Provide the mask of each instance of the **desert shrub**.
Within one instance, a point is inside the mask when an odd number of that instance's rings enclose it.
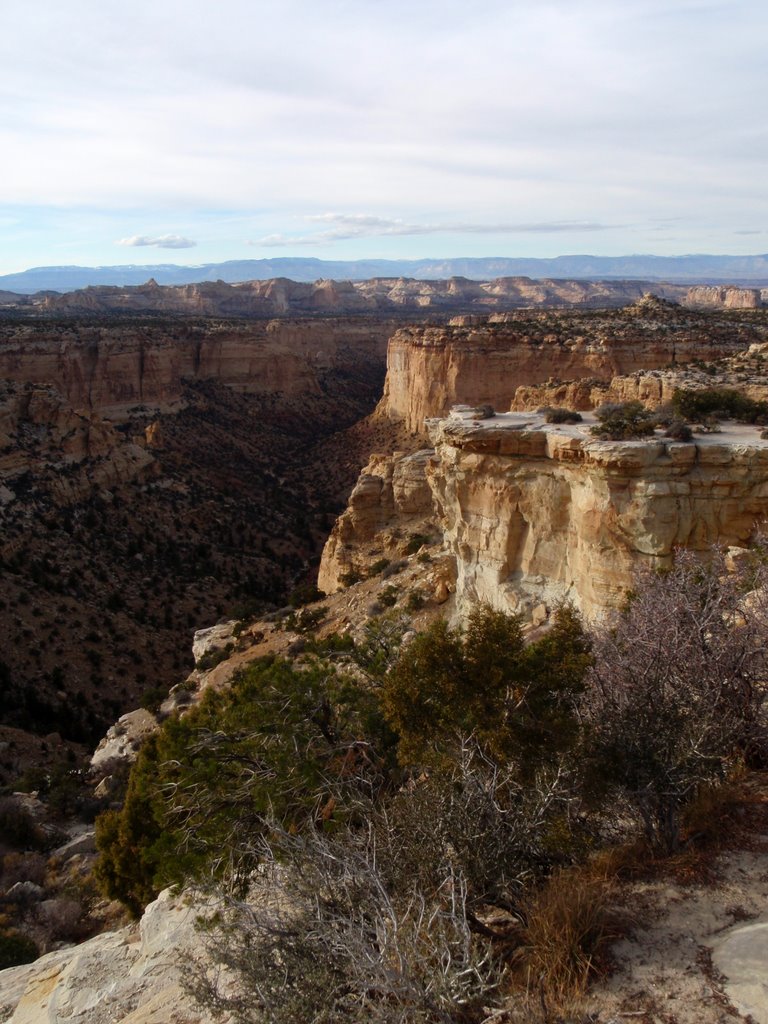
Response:
[[[288,600],[288,604],[292,607],[297,608],[307,604],[311,604],[326,597],[325,593],[319,590],[315,583],[304,583],[294,588],[289,595]]]
[[[410,555],[417,553],[422,546],[430,543],[430,537],[424,533],[414,532],[409,535],[409,539],[405,547],[405,554]]]
[[[302,608],[298,612],[292,613],[285,618],[282,623],[283,630],[304,633],[311,632],[321,623],[328,613],[328,608],[325,606],[310,608]]]
[[[119,899],[136,915],[167,884],[184,881],[206,872],[227,873],[234,881],[245,879],[254,866],[241,851],[255,847],[268,819],[292,828],[308,820],[329,827],[341,819],[354,794],[369,795],[386,784],[393,761],[394,738],[384,724],[373,695],[337,676],[331,668],[319,663],[298,669],[281,660],[265,659],[248,666],[225,692],[207,691],[200,703],[182,718],[170,718],[144,745],[131,773],[123,810],[108,812],[97,820],[98,879],[107,896]]]
[[[0,930],[0,970],[30,962],[38,958],[40,952],[35,942],[30,938],[14,930]]]
[[[393,585],[389,585],[382,589],[378,595],[378,602],[385,607],[394,607],[399,597],[399,588]]]
[[[381,573],[388,568],[390,564],[390,560],[386,558],[382,558],[377,560],[369,566],[367,573],[367,577],[371,578]]]
[[[715,551],[710,566],[702,565],[691,552],[679,552],[670,571],[640,574],[626,609],[596,634],[593,665],[589,673],[581,710],[589,729],[586,758],[609,791],[626,800],[650,843],[671,852],[679,847],[682,812],[702,786],[720,783],[741,757],[765,749],[764,691],[761,685],[766,617],[763,602],[754,595],[745,601],[745,590],[763,584],[766,569],[757,562],[737,573],[727,573],[722,552]]]
[[[408,788],[395,795],[375,825],[378,845],[383,852],[382,870],[396,890],[416,886],[421,892],[434,892],[453,871],[465,880],[467,906],[473,913],[488,903],[517,914],[529,888],[547,874],[554,865],[567,862],[578,853],[585,835],[580,821],[573,812],[576,802],[575,776],[560,765],[547,767],[522,780],[515,764],[500,765],[471,738],[461,738],[453,757]]]
[[[644,407],[640,401],[630,401],[622,403],[606,403],[600,406],[595,412],[599,423],[591,428],[591,432],[600,438],[612,440],[633,439],[652,435],[654,431],[654,420],[653,413]]]
[[[3,842],[19,850],[42,849],[45,844],[45,838],[41,830],[27,810],[13,796],[0,797],[0,836]]]
[[[403,569],[407,567],[407,561],[397,560],[387,565],[382,571],[382,578],[386,580],[400,573]]]
[[[187,970],[186,985],[202,1007],[229,1014],[237,1024],[291,1024],[305,1020],[326,1024],[344,1020],[369,1021],[373,1024],[480,1024],[497,999],[502,966],[486,939],[473,934],[468,917],[465,885],[460,877],[450,875],[436,893],[397,892],[382,873],[380,852],[367,831],[328,837],[311,829],[294,836],[284,833],[273,837],[273,847],[265,852],[249,903],[236,901],[219,892],[206,932],[207,958]]]
[[[212,648],[205,653],[201,657],[196,663],[195,668],[200,671],[206,672],[211,670],[229,658],[234,649],[234,642],[229,642],[221,647]]]
[[[684,419],[697,422],[708,417],[722,418],[733,418],[740,422],[753,423],[768,423],[768,402],[754,400],[735,389],[723,388],[706,388],[701,390],[677,389],[672,400],[675,408]]]
[[[472,413],[473,419],[478,420],[493,418],[497,415],[492,405],[486,403],[475,408]]]
[[[544,407],[538,411],[544,415],[545,422],[555,424],[573,424],[582,422],[583,418],[579,412],[565,408]]]
[[[483,747],[503,764],[513,758],[527,773],[571,746],[579,732],[573,706],[590,659],[589,643],[576,612],[568,605],[557,611],[553,627],[541,640],[525,645],[520,618],[481,607],[472,612],[466,630],[454,629],[439,620],[406,647],[382,682],[382,705],[386,716],[400,737],[399,755],[404,764],[444,759],[457,735],[474,735]]]
[[[591,870],[578,867],[560,869],[552,874],[542,888],[535,893],[526,908],[526,921],[520,967],[524,972],[527,985],[535,990],[537,996],[549,1007],[560,1008],[583,995],[591,978],[599,969],[608,946],[621,931],[612,903],[613,885],[608,877]]]
[[[33,852],[21,853],[17,852],[4,855],[2,859],[2,869],[0,873],[0,885],[4,889],[8,889],[17,882],[30,881],[38,885],[42,885],[45,879],[47,864],[46,858],[40,852]]]
[[[690,426],[680,417],[674,417],[668,423],[664,431],[664,436],[676,440],[686,442],[691,441],[693,437],[693,432]]]
[[[530,886],[553,861],[548,841],[552,821],[569,817],[568,779],[562,772],[546,773],[524,787],[511,768],[501,768],[480,751],[475,741],[465,740],[449,771],[434,773],[380,802],[361,808],[361,819],[336,833],[307,827],[294,834],[275,827],[258,857],[263,868],[253,877],[248,902],[234,900],[219,886],[205,933],[209,956],[187,972],[187,984],[204,1007],[230,1013],[239,1022],[315,1020],[328,1023],[346,1019],[396,1024],[407,1021],[422,1024],[480,1024],[503,997],[500,986],[511,945],[509,928],[486,925],[481,917],[492,904],[507,922],[525,914],[524,901]],[[226,969],[227,984],[220,986],[222,967]]]
[[[411,590],[408,594],[405,604],[406,611],[411,612],[415,612],[421,609],[425,603],[425,598],[423,593],[419,590]]]
[[[160,709],[161,705],[168,695],[168,691],[162,687],[152,687],[145,690],[140,699],[140,706],[155,715]]]
[[[344,572],[339,577],[340,581],[344,587],[349,587],[359,582],[363,579],[363,575],[361,571],[355,567],[351,567]]]

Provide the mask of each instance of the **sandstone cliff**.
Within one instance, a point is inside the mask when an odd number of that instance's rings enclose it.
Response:
[[[519,413],[478,420],[471,409],[456,407],[449,417],[428,422],[433,449],[409,456],[375,456],[366,467],[326,545],[318,585],[330,594],[341,586],[343,577],[378,553],[387,552],[417,520],[442,534],[443,550],[455,561],[456,595],[451,611],[463,619],[479,600],[506,611],[522,612],[528,620],[540,625],[557,602],[569,599],[590,618],[621,603],[640,565],[667,566],[678,545],[705,552],[714,543],[737,547],[747,545],[768,519],[768,442],[760,437],[761,428],[724,423],[720,434],[696,436],[694,443],[678,443],[659,437],[641,441],[610,442],[595,439],[588,430],[593,418],[574,426],[547,426],[540,415]]]
[[[246,393],[278,395],[284,398],[320,394],[320,377],[335,370],[379,375],[383,368],[386,341],[394,326],[391,321],[366,322],[336,319],[319,321],[277,320],[254,323],[198,322],[121,323],[99,326],[82,323],[5,323],[0,326],[0,378],[25,384],[54,384],[72,407],[120,416],[137,404],[168,409],[180,403],[186,381],[213,380]]]
[[[455,410],[449,418],[429,423],[436,455],[425,466],[447,549],[455,556],[457,568],[456,610],[463,616],[479,600],[505,610],[531,612],[532,608],[570,599],[589,617],[620,603],[631,585],[633,571],[641,564],[666,565],[677,545],[703,551],[713,544],[745,546],[768,517],[768,441],[761,440],[759,428],[725,426],[722,434],[696,438],[695,443],[677,443],[660,438],[631,442],[605,442],[590,437],[588,424],[568,427],[546,426],[538,415],[512,414],[477,422],[468,411]]]
[[[72,504],[106,488],[114,487],[132,480],[150,478],[154,472],[154,458],[142,443],[117,431],[113,425],[92,412],[76,411],[54,387],[46,385],[22,385],[5,382],[0,390],[0,506],[12,500],[19,489],[47,495],[59,507]],[[5,556],[9,548],[6,542],[0,549]]]
[[[13,297],[9,292],[6,304],[38,314],[100,315],[118,313],[139,313],[253,317],[363,313],[396,313],[434,311],[491,311],[533,306],[562,307],[574,305],[585,307],[620,307],[636,300],[651,288],[669,299],[686,302],[688,286],[636,281],[533,280],[527,277],[503,277],[486,282],[454,277],[429,281],[400,277],[381,277],[363,281],[323,280],[308,283],[279,278],[230,284],[220,281],[164,287],[152,280],[137,286],[94,286],[60,295],[55,293]]]
[[[690,288],[686,296],[685,305],[696,308],[756,309],[762,306],[762,294],[759,288],[742,288],[730,286],[695,286]]]
[[[379,543],[378,554],[397,555],[405,524],[414,532],[424,524],[415,521],[430,519],[433,511],[432,499],[425,473],[426,463],[432,452],[423,450],[411,454],[373,455],[361,473],[357,483],[350,495],[347,509],[337,520],[324,548],[318,578],[318,588],[328,594],[335,593],[343,584],[343,577],[360,566],[362,549],[376,538]],[[393,527],[394,531],[386,532],[387,527]]]
[[[724,317],[719,321],[710,314],[684,312],[653,300],[646,300],[619,313],[571,314],[508,314],[483,321],[460,319],[445,327],[401,327],[390,340],[387,359],[387,380],[377,415],[402,422],[413,433],[423,433],[425,418],[445,415],[454,404],[490,404],[497,409],[508,410],[518,388],[553,381],[573,381],[588,378],[607,381],[613,377],[699,359],[712,359],[731,354],[763,340],[768,326],[762,319],[742,324]]]
[[[153,279],[136,286],[93,286],[61,294],[49,291],[26,296],[0,291],[0,306],[24,314],[100,316],[118,313],[238,317],[376,313],[500,311],[521,308],[617,308],[633,302],[649,291],[692,308],[757,308],[764,299],[759,289],[730,286],[694,286],[637,280],[533,279],[525,276],[503,277],[482,281],[456,276],[431,280],[398,277],[379,277],[361,281],[327,280],[300,283],[284,277],[228,284],[222,280],[180,285],[159,285]]]

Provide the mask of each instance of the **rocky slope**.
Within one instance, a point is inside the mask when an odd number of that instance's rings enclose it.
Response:
[[[508,410],[518,388],[547,382],[586,379],[610,380],[613,376],[701,359],[714,359],[746,349],[750,344],[763,342],[768,335],[768,318],[760,311],[737,314],[697,313],[649,298],[616,313],[517,313],[483,319],[459,318],[446,327],[409,327],[398,330],[390,340],[387,359],[387,380],[377,415],[403,423],[408,430],[423,435],[425,418],[445,415],[453,404],[491,404],[495,409]]]
[[[191,667],[188,651],[192,630],[235,608],[259,609],[284,600],[293,586],[309,578],[313,561],[371,446],[388,428],[354,427],[374,406],[381,392],[387,324],[337,321],[238,323],[154,321],[145,324],[3,324],[0,364],[7,379],[0,394],[0,627],[6,640],[0,659],[0,782],[31,770],[45,778],[44,767],[84,752],[120,713],[161,695]]]

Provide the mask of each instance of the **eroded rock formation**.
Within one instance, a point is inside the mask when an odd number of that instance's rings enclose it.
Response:
[[[186,381],[213,380],[245,393],[279,396],[285,398],[320,394],[320,377],[334,370],[381,374],[386,344],[394,323],[382,319],[374,323],[336,319],[319,321],[277,320],[252,323],[211,321],[156,322],[137,324],[128,321],[108,326],[83,323],[7,323],[0,325],[0,378],[25,384],[54,384],[71,406],[119,416],[138,405],[169,409],[180,403]]]
[[[684,444],[658,438],[640,441],[610,442],[591,437],[587,426],[548,427],[538,415],[512,414],[477,422],[468,411],[456,410],[448,418],[429,423],[436,456],[425,467],[447,547],[457,560],[457,612],[463,616],[479,600],[499,609],[528,612],[543,603],[548,607],[567,598],[590,617],[619,604],[631,585],[633,572],[641,565],[667,565],[677,545],[704,551],[714,543],[742,546],[747,544],[768,517],[768,441],[760,439],[760,429],[746,426]]]
[[[726,318],[719,322],[710,315],[685,312],[654,299],[647,299],[619,313],[583,314],[504,314],[478,323],[475,318],[459,318],[446,327],[410,327],[398,329],[389,342],[385,390],[377,414],[403,423],[413,433],[423,433],[425,418],[444,416],[453,405],[488,403],[501,411],[509,408],[519,388],[551,382],[592,380],[608,381],[617,376],[700,359],[714,359],[734,353],[763,340],[765,327],[761,322],[739,324]]]
[[[202,951],[203,942],[195,926],[201,908],[186,903],[166,890],[146,910],[138,926],[132,925],[117,931],[103,933],[79,945],[54,951],[29,964],[0,971],[0,1017],[12,1024],[100,1024],[107,1020],[129,1024],[156,1024],[178,1020],[190,1024],[203,1024],[210,1016],[195,1006],[181,985],[182,964]]]
[[[432,450],[422,450],[411,454],[396,452],[392,455],[373,455],[362,472],[350,496],[347,509],[338,519],[324,548],[318,579],[318,588],[329,594],[336,592],[342,585],[344,577],[359,564],[361,549],[377,537],[381,539],[381,550],[391,554],[395,553],[406,523],[415,530],[417,520],[423,520],[432,516],[432,498],[426,477],[426,463],[432,455]],[[383,536],[388,526],[395,526],[397,533]]]

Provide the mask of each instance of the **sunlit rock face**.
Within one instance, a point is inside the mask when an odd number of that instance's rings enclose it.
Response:
[[[432,514],[432,495],[426,479],[426,467],[432,453],[429,449],[410,454],[396,452],[392,455],[373,455],[361,473],[357,483],[350,496],[347,509],[337,520],[323,551],[317,586],[327,594],[334,593],[343,586],[342,578],[359,558],[360,549],[395,521],[403,528],[407,523]]]
[[[742,288],[731,286],[707,286],[703,285],[691,287],[686,295],[685,302],[686,306],[702,308],[755,309],[762,305],[761,288]]]
[[[84,322],[65,324],[5,324],[0,335],[0,378],[25,384],[54,384],[71,407],[118,416],[137,404],[157,408],[172,408],[181,401],[186,381],[215,380],[242,392],[290,397],[319,394],[324,376],[336,370],[380,374],[383,368],[387,340],[395,325],[386,321],[362,322],[340,319],[264,321],[251,323],[185,322],[97,325]]]
[[[205,908],[189,904],[166,890],[147,907],[139,924],[100,934],[81,944],[54,951],[29,964],[0,971],[0,1019],[11,1024],[105,1024],[157,1024],[175,1021],[185,1024],[207,1024],[211,1015],[197,1008],[182,986],[182,965],[203,953],[203,941],[196,927],[197,918]]]
[[[768,443],[759,438],[759,428],[744,428],[687,443],[657,439],[617,442],[593,439],[586,426],[553,427],[534,414],[511,414],[484,421],[473,420],[470,410],[456,410],[447,418],[430,422],[429,429],[436,456],[425,467],[447,549],[457,558],[456,607],[462,617],[480,600],[500,609],[530,614],[543,602],[548,608],[568,598],[590,618],[621,603],[638,566],[666,566],[678,545],[704,551],[713,544],[746,545],[768,516]]]
[[[544,321],[527,323],[501,315],[480,323],[464,317],[445,327],[409,327],[398,330],[391,338],[388,349],[386,384],[377,414],[403,423],[413,433],[423,433],[425,419],[445,415],[454,404],[489,404],[498,410],[509,410],[518,389],[553,381],[609,381],[615,377],[703,358],[712,359],[733,353],[744,347],[744,340],[734,335],[709,335],[693,329],[671,329],[663,315],[633,318],[629,311],[624,320],[598,318],[580,328],[564,318],[561,330],[540,326]],[[587,397],[576,400],[576,406],[590,407]],[[573,385],[584,392],[585,383]],[[659,392],[658,402],[666,397]]]

